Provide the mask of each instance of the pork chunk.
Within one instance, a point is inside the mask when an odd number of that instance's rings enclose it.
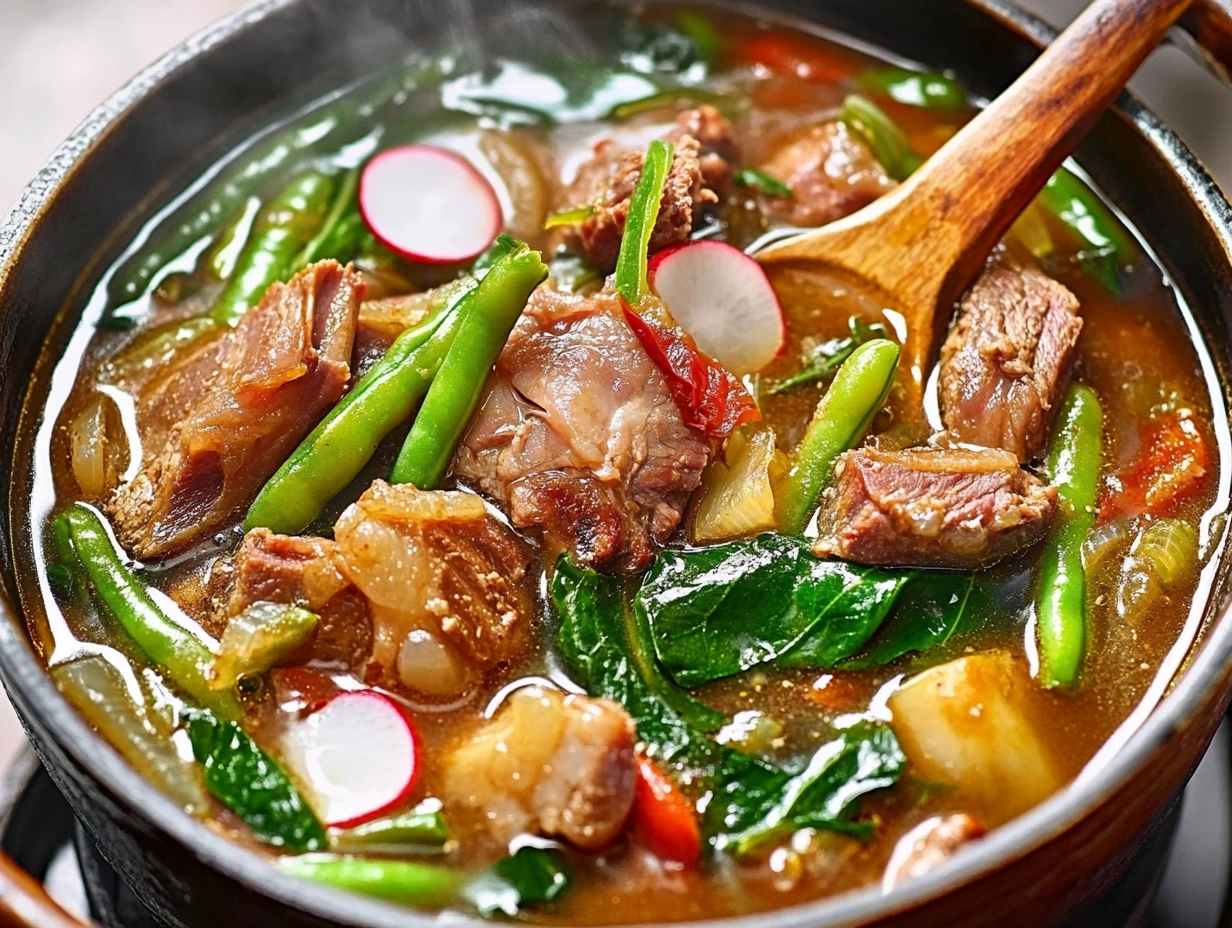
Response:
[[[831,487],[825,492],[820,520],[820,536],[813,550],[820,556],[832,556],[860,563],[893,566],[972,568],[994,562],[1041,538],[1056,505],[1057,491],[1021,468],[1012,453],[988,449],[918,449],[894,452],[865,447],[841,454]]]
[[[234,520],[251,501],[261,486],[342,394],[348,381],[357,313],[366,288],[360,276],[328,260],[303,270],[288,283],[271,286],[260,303],[241,318],[237,326],[205,342],[160,378],[146,385],[137,399],[137,420],[145,456],[137,477],[117,489],[108,504],[121,542],[139,558],[155,557],[179,550]]]
[[[803,227],[821,226],[855,212],[893,188],[894,183],[863,142],[851,133],[842,122],[831,121],[808,127],[792,135],[761,167],[766,173],[787,183],[792,188],[792,197],[767,197],[765,206],[779,219],[792,225]]]
[[[447,801],[464,820],[476,820],[493,842],[503,847],[518,834],[534,833],[561,838],[584,850],[598,850],[621,834],[633,805],[636,784],[634,723],[620,704],[534,686],[515,690],[497,716],[448,755],[443,782],[448,793]]]
[[[942,419],[947,429],[960,441],[1007,450],[1025,462],[1045,455],[1049,428],[1070,374],[1071,363],[1082,326],[1075,295],[1038,269],[1020,264],[1003,250],[993,255],[986,269],[964,298],[941,352],[940,382]]]
[[[335,527],[336,553],[342,572],[368,600],[374,635],[370,675],[435,696],[455,695],[485,674],[511,661],[528,638],[531,607],[521,583],[531,559],[527,546],[489,512],[478,497],[464,492],[421,491],[408,484],[393,486],[379,480],[339,517]]]
[[[579,561],[594,566],[613,565],[635,571],[645,565],[653,554],[655,542],[662,542],[674,531],[714,449],[710,439],[686,425],[662,375],[626,323],[617,296],[608,291],[584,298],[542,287],[535,292],[499,358],[484,397],[455,458],[454,473],[508,506],[515,526],[539,526],[570,549]]]

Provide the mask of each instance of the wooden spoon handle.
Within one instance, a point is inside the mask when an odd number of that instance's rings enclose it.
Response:
[[[0,852],[0,928],[92,928],[69,914],[50,897],[41,885],[6,855]]]
[[[1187,50],[1196,56],[1201,56],[1207,66],[1228,83],[1232,83],[1232,0],[1199,0],[1177,21],[1180,28],[1192,38],[1186,44]]]

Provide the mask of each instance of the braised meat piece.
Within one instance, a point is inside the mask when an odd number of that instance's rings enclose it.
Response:
[[[582,564],[641,569],[653,555],[653,542],[662,542],[674,531],[714,449],[710,439],[686,425],[662,375],[626,323],[617,296],[607,291],[585,298],[542,287],[535,292],[499,358],[486,393],[454,460],[455,474],[507,505],[515,526],[539,526],[568,547]]]
[[[335,526],[336,556],[343,573],[368,600],[374,633],[371,675],[435,696],[453,695],[514,657],[528,637],[531,606],[522,582],[531,558],[527,546],[487,510],[480,498],[464,492],[421,491],[408,484],[393,486],[378,480],[340,516]]]
[[[357,314],[365,286],[360,276],[328,260],[301,271],[289,283],[272,285],[260,303],[233,328],[206,342],[157,380],[148,384],[137,399],[137,419],[144,451],[142,469],[133,480],[117,489],[108,505],[121,542],[138,557],[148,558],[173,552],[228,524],[240,514],[266,480],[342,394],[350,376],[350,362]]]
[[[559,837],[584,850],[597,850],[621,834],[632,808],[636,787],[634,722],[619,704],[533,686],[515,690],[497,716],[448,756],[443,783],[458,819],[475,821],[493,844],[503,848],[516,835],[530,833]]]
[[[228,615],[235,616],[254,604],[263,602],[300,605],[317,614],[320,619],[308,660],[361,672],[372,651],[372,626],[367,601],[342,571],[335,543],[328,539],[277,535],[264,528],[248,532],[236,556],[234,585],[227,607]]]
[[[821,226],[855,212],[893,188],[895,184],[875,158],[865,143],[851,133],[842,122],[831,121],[808,127],[790,136],[779,150],[761,165],[762,170],[788,184],[793,192],[791,197],[766,197],[765,203],[770,212],[782,221],[801,227]]]
[[[1045,455],[1049,428],[1070,373],[1071,363],[1082,326],[1075,295],[1035,267],[1024,266],[1000,249],[964,298],[941,352],[940,385],[942,418],[947,429],[960,441],[1005,449],[1025,462]]]
[[[945,862],[965,844],[983,837],[986,831],[978,821],[963,812],[949,815],[932,817],[918,825],[900,839],[892,855],[883,879],[883,887],[888,889],[905,880],[920,876]]]
[[[1018,466],[1017,458],[1007,452],[989,449],[918,449],[894,452],[865,447],[841,454],[831,487],[825,492],[820,520],[821,533],[814,549],[819,556],[832,556],[859,563],[892,566],[975,568],[1003,558],[1040,538],[1056,505],[1057,491]]]
[[[730,184],[734,147],[728,122],[710,106],[681,113],[676,130],[668,135],[674,146],[673,162],[667,177],[659,213],[649,246],[650,253],[688,240],[701,213],[717,203]],[[570,244],[603,274],[614,269],[633,191],[641,176],[644,152],[631,150],[607,138],[596,144],[593,158],[581,168],[566,196],[567,205],[594,204],[595,214],[571,228]]]

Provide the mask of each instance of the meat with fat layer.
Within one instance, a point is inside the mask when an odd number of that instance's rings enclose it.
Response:
[[[730,127],[718,111],[709,106],[683,112],[669,138],[674,144],[673,161],[666,180],[660,209],[648,248],[650,253],[687,241],[702,213],[714,206],[730,187],[734,149]],[[645,153],[631,150],[610,139],[597,142],[592,159],[579,170],[578,176],[567,192],[565,205],[594,204],[594,214],[571,228],[566,239],[593,266],[605,274],[614,270],[633,192],[641,176]]]
[[[871,565],[968,568],[986,565],[1009,555],[1041,538],[1056,505],[1057,491],[1023,469],[1011,453],[992,449],[916,449],[905,451],[883,451],[866,446],[840,455],[831,487],[825,493],[819,521],[820,535],[814,549],[817,554]]]
[[[1069,377],[1074,352],[1082,327],[1077,298],[1065,287],[1036,268],[1019,263],[1003,249],[994,254],[985,270],[963,299],[941,352],[940,383],[942,419],[948,431],[960,441],[1006,449],[1023,462],[1042,457],[1046,452],[1049,428]]]
[[[625,321],[617,295],[607,291],[588,297],[565,294],[546,286],[536,290],[503,351],[453,464],[456,475],[508,506],[515,526],[539,526],[570,549],[580,562],[594,566],[614,565],[631,570],[641,569],[653,555],[655,542],[665,541],[675,529],[714,449],[712,441],[685,423],[663,377]]]
[[[821,226],[855,212],[896,186],[864,142],[852,134],[842,122],[830,121],[808,127],[793,134],[761,167],[763,171],[787,184],[792,190],[792,197],[767,197],[764,202],[769,211],[782,221],[801,227]]]
[[[444,786],[448,811],[464,821],[472,819],[492,843],[502,847],[519,834],[531,833],[561,838],[584,850],[596,850],[612,842],[623,831],[634,801],[636,778],[634,756],[635,726],[625,709],[616,703],[534,686],[515,690],[497,716],[450,753],[445,762]]]
[[[108,505],[121,542],[138,557],[160,556],[180,549],[237,519],[263,484],[343,393],[348,380],[357,313],[366,288],[360,276],[328,260],[303,270],[288,283],[271,285],[261,302],[242,317],[237,326],[207,341],[162,376],[147,385],[136,399],[138,424],[144,451],[142,468],[133,480],[117,489]]]

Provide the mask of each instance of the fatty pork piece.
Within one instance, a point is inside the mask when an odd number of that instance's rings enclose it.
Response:
[[[841,122],[831,121],[808,127],[790,135],[780,148],[761,166],[762,170],[787,184],[792,190],[792,197],[767,197],[764,202],[771,213],[784,222],[801,227],[820,226],[853,213],[896,186],[864,142],[857,137]]]
[[[1030,716],[1026,702],[1034,687],[1024,660],[1001,650],[970,655],[929,669],[908,680],[888,701],[893,727],[916,776],[929,781],[953,785],[964,799],[994,809],[1008,819],[1034,806],[1057,790],[1063,782]]]
[[[378,479],[335,523],[336,555],[344,573],[367,599],[373,624],[372,674],[434,696],[455,695],[516,655],[528,637],[531,605],[522,584],[531,558],[527,546],[489,512],[477,496],[457,491],[421,491],[408,484],[392,486]]]
[[[863,447],[840,455],[833,482],[824,495],[815,553],[869,565],[972,568],[1001,559],[1041,538],[1057,503],[1057,491],[1020,467],[1013,454],[995,449],[951,449],[931,448],[892,452]]]
[[[281,536],[259,528],[248,533],[237,557],[235,583],[227,611],[234,616],[256,602],[294,603],[316,612],[322,618],[310,658],[356,671],[371,682],[405,686],[433,697],[455,696],[515,656],[527,637],[531,606],[521,586],[530,557],[525,544],[488,512],[477,497],[461,492],[420,491],[410,485],[391,486],[379,480],[337,520],[335,540]]]
[[[578,562],[597,567],[612,565],[635,572],[653,557],[655,542],[664,542],[678,526],[688,500],[714,450],[712,442],[685,423],[663,377],[624,319],[618,296],[608,290],[587,298],[570,295],[545,286],[535,291],[496,364],[485,395],[455,457],[454,472],[506,506],[516,527],[538,526],[570,549]]]
[[[667,136],[674,144],[673,161],[666,180],[661,206],[648,249],[650,253],[687,241],[702,214],[716,204],[731,183],[734,148],[730,127],[724,117],[712,107],[705,106],[680,114],[676,129]],[[566,194],[564,207],[593,203],[596,213],[570,229],[568,236],[572,246],[604,274],[614,269],[633,191],[640,178],[645,152],[631,150],[609,138],[596,143],[593,157],[581,169]]]
[[[331,406],[339,400],[348,382],[356,316],[366,288],[360,276],[330,260],[306,268],[286,284],[271,285],[260,303],[243,316],[237,326],[210,339],[147,386],[136,396],[137,418],[144,454],[141,470],[133,480],[117,489],[108,504],[121,542],[138,557],[147,558],[174,552],[236,519],[267,480]]]
[[[610,843],[623,831],[634,801],[636,778],[634,759],[635,724],[620,704],[533,686],[516,690],[498,714],[448,756],[443,781],[448,803],[494,843],[503,847],[518,834],[531,833],[561,838],[584,850],[596,850]]]
[[[985,270],[962,301],[941,353],[940,382],[942,422],[958,441],[1006,449],[1024,462],[1041,457],[1046,453],[1048,431],[1067,382],[1083,321],[1077,316],[1078,300],[1068,289],[1036,268],[1018,263],[1003,248],[994,254]]]

